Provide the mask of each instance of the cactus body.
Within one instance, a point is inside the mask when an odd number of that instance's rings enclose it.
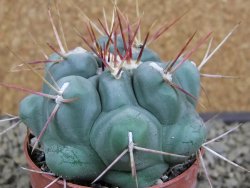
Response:
[[[195,110],[197,101],[165,82],[161,72],[168,64],[162,62],[156,53],[146,47],[141,58],[134,68],[129,68],[129,63],[124,66],[119,78],[115,77],[109,69],[100,72],[101,67],[99,58],[87,51],[78,48],[67,53],[63,62],[47,64],[45,77],[53,84],[51,74],[59,87],[68,82],[68,86],[61,96],[65,99],[76,98],[72,103],[61,103],[58,110],[41,139],[45,154],[48,167],[56,174],[70,180],[83,180],[90,181],[96,178],[128,145],[128,132],[133,132],[134,143],[138,146],[151,149],[189,156],[196,153],[205,139],[206,131],[202,121]],[[140,188],[149,186],[166,171],[170,164],[184,162],[183,158],[165,156],[135,151],[134,153],[139,185]],[[36,136],[39,135],[50,114],[56,105],[55,99],[53,100],[32,95],[24,99],[20,105],[20,117]],[[172,76],[172,82],[178,85],[197,98],[200,91],[200,75],[195,65],[190,61],[186,61]],[[122,187],[134,187],[134,181],[131,174],[129,155],[127,154],[101,179],[107,183]],[[126,53],[121,37],[118,37],[117,48],[122,54]],[[42,92],[57,96],[56,92],[44,84]],[[140,48],[133,48],[131,61],[136,60],[139,54]],[[54,53],[49,59],[54,60],[62,59]],[[99,42],[101,46],[107,42],[107,38],[101,38]],[[112,54],[115,47],[111,45],[110,50]]]

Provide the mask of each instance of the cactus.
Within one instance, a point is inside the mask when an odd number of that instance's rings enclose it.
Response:
[[[153,151],[162,151],[171,155],[160,155],[153,153],[145,153],[139,150],[132,151],[134,158],[139,187],[145,187],[153,185],[158,178],[172,165],[184,162],[187,156],[191,156],[197,152],[206,139],[206,130],[203,122],[195,110],[200,91],[200,73],[194,63],[188,59],[192,53],[182,56],[177,56],[175,61],[163,62],[155,52],[145,46],[149,38],[149,33],[145,38],[144,42],[140,45],[134,45],[134,37],[138,32],[124,31],[118,14],[116,25],[120,25],[120,34],[117,34],[118,26],[106,36],[100,37],[93,45],[87,42],[86,37],[80,36],[92,50],[92,53],[80,47],[63,54],[56,51],[50,56],[45,68],[45,78],[50,84],[44,83],[42,91],[47,96],[43,97],[35,95],[29,95],[20,102],[20,118],[38,139],[44,149],[47,165],[52,172],[68,180],[91,182],[100,174],[128,147],[129,140],[128,133],[132,134],[134,146],[149,149]],[[131,156],[128,151],[102,178],[104,182],[121,187],[134,187],[135,180],[131,175]],[[128,33],[127,37],[123,36]]]

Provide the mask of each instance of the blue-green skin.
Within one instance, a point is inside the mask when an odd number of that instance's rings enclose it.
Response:
[[[155,54],[145,54],[141,64],[133,71],[123,70],[121,78],[116,80],[107,69],[97,76],[98,63],[96,57],[90,53],[70,54],[63,62],[47,64],[46,70],[51,72],[60,88],[66,81],[70,84],[63,94],[64,99],[75,98],[79,99],[69,103],[62,103],[58,111],[46,131],[41,140],[45,153],[47,165],[54,173],[67,179],[93,181],[128,145],[128,132],[132,132],[134,142],[139,146],[152,149],[189,156],[196,153],[206,138],[206,130],[203,122],[195,110],[197,102],[189,96],[170,86],[163,79],[161,74],[150,65],[153,62],[164,68],[168,65],[155,60]],[[183,158],[164,156],[136,151],[134,152],[138,178],[139,187],[147,187],[153,185],[157,179],[168,169],[169,165],[184,162]],[[55,101],[31,94],[20,102],[20,117],[37,137],[55,106]],[[190,61],[186,61],[173,76],[173,82],[187,91],[195,97],[199,97],[200,89],[200,76],[198,70]],[[116,186],[127,188],[135,187],[135,181],[131,176],[129,156],[127,153],[101,180]],[[54,91],[44,84],[42,92],[55,95]],[[49,58],[54,60],[61,58],[54,54]],[[52,83],[51,77],[46,73],[46,78]]]

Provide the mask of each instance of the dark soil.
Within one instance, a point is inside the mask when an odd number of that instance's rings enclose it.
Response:
[[[169,181],[170,180],[176,177],[181,174],[185,171],[195,162],[196,157],[197,156],[193,155],[182,164],[178,164],[169,168],[164,174],[161,178],[163,182]]]

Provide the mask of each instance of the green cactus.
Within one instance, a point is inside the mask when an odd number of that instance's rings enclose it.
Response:
[[[133,133],[133,142],[140,147],[187,156],[195,154],[206,139],[206,130],[203,122],[195,110],[200,91],[200,73],[192,61],[179,58],[175,64],[185,61],[176,71],[170,73],[165,71],[173,62],[163,63],[155,52],[145,47],[145,44],[139,47],[128,43],[126,49],[122,37],[117,35],[117,45],[111,44],[107,47],[110,37],[103,37],[98,40],[99,46],[107,54],[97,54],[78,48],[67,53],[62,57],[56,53],[50,56],[49,60],[56,61],[46,65],[46,72],[45,79],[54,84],[53,78],[62,91],[57,93],[44,82],[42,92],[56,97],[56,99],[50,99],[34,95],[27,96],[20,104],[20,116],[22,120],[39,139],[43,146],[48,167],[57,175],[69,180],[77,180],[92,181],[122,152],[128,147],[128,132]],[[139,187],[145,187],[153,185],[156,179],[160,177],[171,165],[183,162],[186,158],[159,155],[152,153],[145,153],[141,151],[134,151],[134,155]],[[134,179],[131,175],[130,160],[128,152],[102,178],[103,182],[122,187],[134,187]],[[124,59],[115,54],[119,52]],[[65,99],[74,99],[68,101]],[[48,125],[46,129],[44,125]]]

